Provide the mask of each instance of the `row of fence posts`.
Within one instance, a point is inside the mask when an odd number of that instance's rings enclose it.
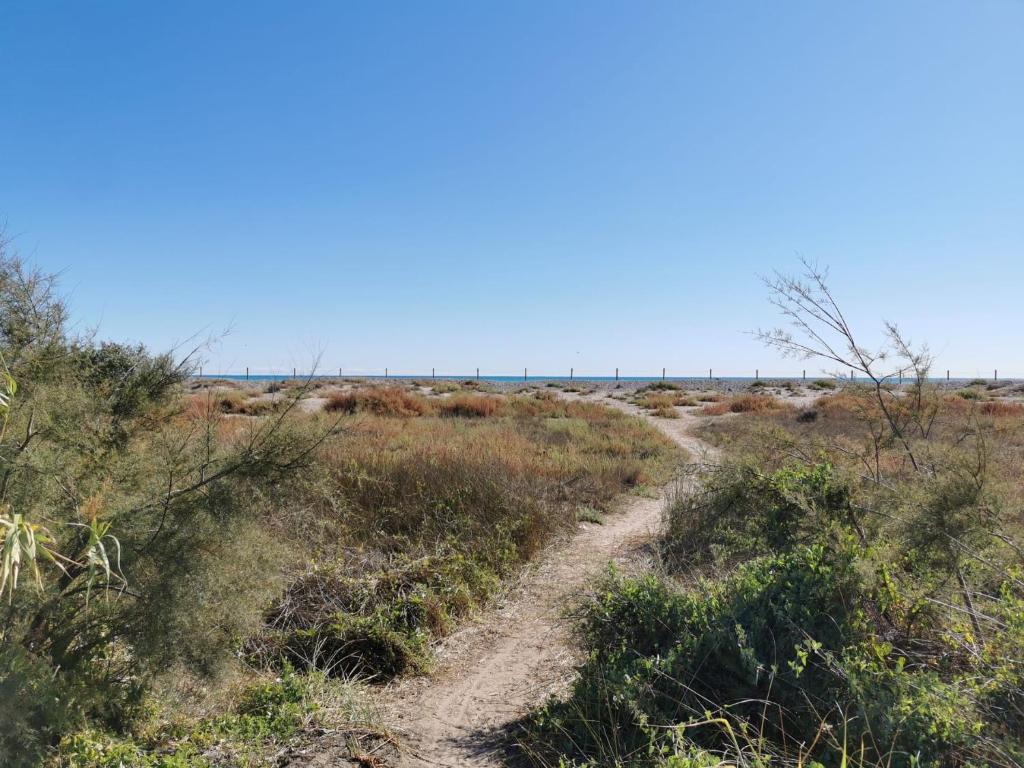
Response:
[[[898,375],[899,383],[903,384],[904,371],[900,370]],[[246,366],[245,373],[245,381],[250,379],[250,369]],[[998,382],[998,368],[993,371],[993,381]],[[615,381],[620,381],[619,368],[615,368]],[[570,368],[569,380],[574,381],[574,368]],[[662,368],[661,381],[666,380],[666,368]],[[856,381],[855,373],[851,368],[850,375],[850,381]],[[436,368],[431,369],[431,378],[436,380]],[[713,380],[713,370],[709,368],[708,377],[709,381]],[[760,380],[759,369],[755,369],[755,380]],[[951,381],[950,369],[946,370],[946,380]],[[476,379],[480,380],[480,368],[476,367]],[[524,381],[528,380],[528,370],[524,367]],[[384,378],[389,378],[389,369],[385,367]],[[297,378],[297,369],[293,368],[292,379]],[[802,372],[802,380],[806,381],[806,368]],[[199,366],[199,377],[203,376],[203,368]],[[338,377],[342,378],[342,368],[338,368]]]

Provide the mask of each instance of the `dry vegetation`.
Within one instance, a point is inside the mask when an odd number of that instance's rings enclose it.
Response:
[[[740,394],[716,401],[711,404],[702,407],[700,413],[706,416],[720,416],[729,413],[754,413],[783,410],[790,408],[785,403],[770,395],[758,394]]]
[[[346,735],[354,755],[391,739],[373,724],[351,675],[373,682],[428,666],[433,642],[495,592],[502,581],[555,537],[573,530],[579,515],[612,511],[617,494],[666,479],[677,456],[671,444],[643,421],[595,404],[560,401],[553,395],[499,397],[465,387],[438,395],[395,386],[347,388],[338,380],[280,381],[262,391],[228,382],[189,382],[190,365],[134,347],[72,338],[54,282],[0,252],[0,491],[0,596],[0,765],[20,768],[45,763],[62,768],[185,768],[277,766],[305,732],[328,727]]]

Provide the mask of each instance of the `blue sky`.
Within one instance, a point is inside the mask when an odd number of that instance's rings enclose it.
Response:
[[[0,217],[19,251],[49,270],[61,270],[78,327],[162,349],[193,335],[233,330],[208,353],[208,371],[305,367],[319,351],[325,370],[487,372],[658,372],[785,373],[803,367],[759,346],[742,332],[777,322],[757,275],[796,267],[799,254],[831,266],[835,288],[857,323],[873,331],[885,317],[932,344],[942,371],[1024,375],[1021,334],[1024,254],[1024,3],[1006,0],[907,2],[626,2],[24,3],[0,0]]]

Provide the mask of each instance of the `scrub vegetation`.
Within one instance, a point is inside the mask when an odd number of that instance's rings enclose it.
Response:
[[[284,765],[309,731],[327,728],[345,734],[355,762],[376,766],[394,744],[366,704],[365,687],[429,667],[432,644],[501,587],[501,581],[555,538],[574,529],[578,518],[613,513],[617,494],[667,480],[676,454],[670,442],[641,420],[598,405],[529,395],[505,397],[474,391],[473,385],[430,396],[417,387],[338,388],[341,382],[286,382],[256,392],[227,382],[190,384],[191,355],[153,355],[143,348],[72,335],[53,278],[32,270],[8,252],[0,252],[0,614],[0,764],[14,768],[44,764],[72,768]]]
[[[731,419],[706,419],[700,436],[722,449],[722,460],[684,476],[666,508],[661,572],[639,577],[610,572],[576,613],[576,634],[587,656],[569,693],[532,714],[522,740],[525,755],[537,766],[621,766],[1020,766],[1024,761],[1024,523],[1021,479],[1024,466],[1024,417],[1017,402],[967,400],[929,384],[930,356],[890,325],[885,346],[872,354],[856,340],[819,272],[811,267],[804,279],[780,277],[770,283],[773,298],[798,329],[766,332],[761,338],[783,351],[831,360],[839,370],[855,369],[861,384],[820,396],[808,409],[752,408]],[[910,386],[892,386],[902,370],[914,373]]]

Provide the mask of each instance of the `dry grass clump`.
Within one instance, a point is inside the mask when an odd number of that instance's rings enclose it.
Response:
[[[467,379],[460,382],[460,387],[464,390],[488,391],[493,391],[493,386],[489,383],[484,381],[473,379]]]
[[[258,416],[268,414],[274,409],[275,405],[272,401],[261,398],[257,392],[234,389],[224,389],[222,390],[208,390],[194,394],[190,397],[187,412],[191,417],[206,417],[215,413],[233,415]]]
[[[984,393],[976,389],[963,389],[956,392],[956,395],[965,400],[984,400],[985,397]]]
[[[397,387],[366,387],[343,392],[336,392],[327,397],[324,408],[328,412],[354,413],[359,412],[380,416],[407,417],[423,416],[431,414],[434,410],[434,404],[425,397]]]
[[[759,394],[740,394],[725,400],[707,405],[702,408],[700,414],[708,416],[719,416],[729,413],[758,413],[782,410],[788,408],[785,404],[774,396]]]
[[[215,390],[209,395],[213,400],[216,408],[223,413],[236,413],[248,398],[246,394],[236,389],[227,389],[223,390]]]
[[[698,402],[720,402],[725,398],[721,393],[708,391],[710,392],[703,392],[696,395],[695,398]]]
[[[452,396],[441,401],[438,405],[439,415],[470,418],[483,418],[496,416],[505,412],[505,400],[499,396],[463,393]]]
[[[271,400],[265,399],[258,397],[251,397],[238,405],[230,412],[238,415],[255,416],[260,416],[268,414],[274,410],[277,405]]]
[[[1000,417],[1008,417],[1024,415],[1024,404],[1013,402],[1009,402],[1002,400],[993,400],[980,403],[978,407],[979,413],[989,416]]]
[[[672,391],[680,390],[682,387],[678,384],[674,382],[664,381],[658,381],[644,386],[638,390],[638,392],[663,391],[667,390]]]
[[[835,393],[821,396],[814,401],[815,408],[826,413],[860,412],[865,408],[877,408],[876,403],[855,390],[842,390]]]
[[[836,381],[833,379],[820,379],[810,382],[807,386],[809,390],[835,390],[838,386]]]
[[[668,407],[663,407],[661,408],[656,408],[652,411],[652,415],[659,418],[678,419],[680,414],[674,408]]]
[[[680,392],[650,392],[637,399],[636,404],[643,408],[656,411],[661,410],[670,410],[674,407],[693,406],[697,405],[697,401],[692,397]]]

